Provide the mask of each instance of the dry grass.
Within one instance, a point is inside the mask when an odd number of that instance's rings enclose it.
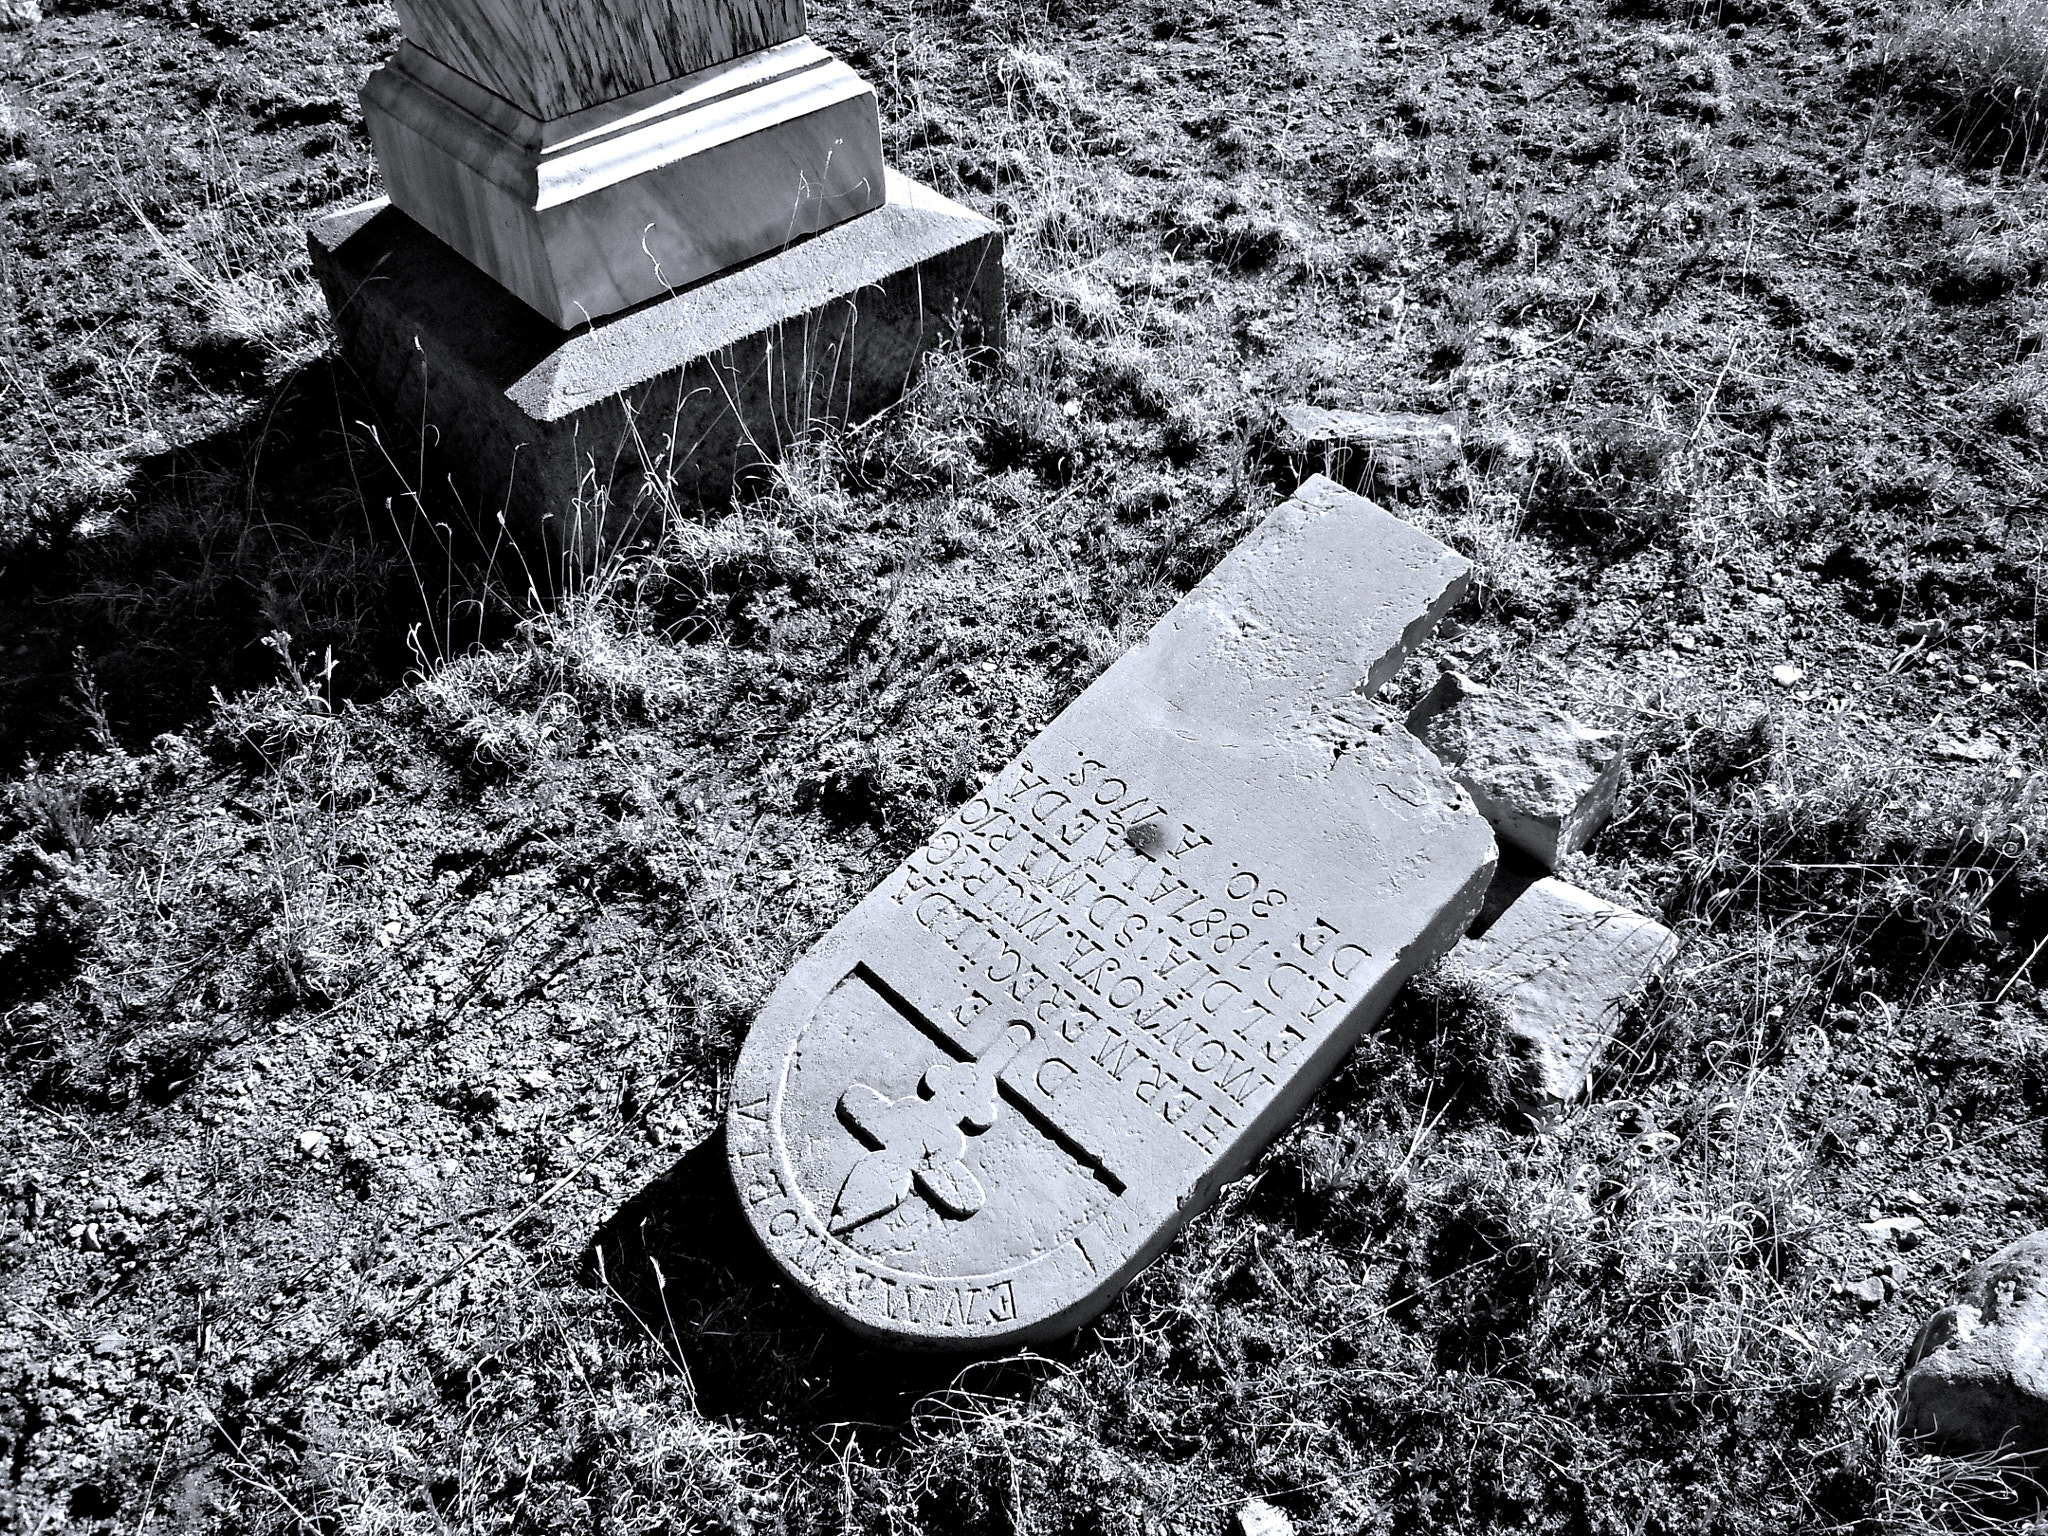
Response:
[[[1775,395],[1811,385],[1768,205],[1726,216],[1744,78],[1715,34],[1572,35],[1586,74],[1639,92],[1594,103],[1585,138],[1491,169],[1434,85],[1385,95],[1282,173],[1229,115],[1171,102],[1158,49],[1115,90],[1044,43],[1045,6],[978,6],[973,115],[950,105],[954,56],[926,38],[894,54],[892,112],[921,173],[1002,206],[1018,303],[1007,371],[942,354],[900,407],[843,434],[792,421],[777,467],[705,510],[656,475],[631,508],[637,536],[595,565],[529,566],[489,522],[467,541],[417,474],[294,533],[236,465],[134,521],[130,553],[86,594],[96,623],[152,644],[228,607],[275,609],[206,648],[254,655],[192,735],[124,754],[120,679],[78,691],[79,754],[22,772],[0,807],[0,1039],[38,1127],[149,1104],[147,1124],[269,1138],[215,1187],[239,1227],[168,1229],[105,1315],[144,1295],[184,1349],[157,1418],[87,1403],[123,1446],[121,1528],[302,1532],[554,1531],[1213,1536],[1246,1492],[1269,1496],[1316,1536],[1448,1530],[1732,1535],[1966,1529],[2001,1479],[1886,1440],[1889,1370],[1950,1265],[2009,1218],[2004,1186],[1887,1270],[1899,1295],[1867,1310],[1842,1289],[1872,1272],[1855,1222],[1996,1166],[2031,1179],[2048,1071],[2021,1015],[2047,835],[2038,788],[1992,769],[1928,771],[1784,698],[1748,699],[1754,642],[1730,624],[1728,662],[1665,686],[1661,627],[1709,628],[1731,562],[1789,577],[1822,623],[1907,651],[1912,637],[1844,616],[1807,569],[1866,523]],[[1633,723],[1637,753],[1624,819],[1571,876],[1662,912],[1688,941],[1673,982],[1639,1011],[1588,1104],[1537,1137],[1510,1113],[1498,1005],[1449,970],[1419,984],[1296,1125],[1091,1328],[1037,1356],[919,1375],[820,1328],[700,1217],[725,1175],[714,1143],[664,1172],[711,1128],[741,1031],[793,957],[1234,543],[1278,493],[1258,448],[1264,405],[1311,397],[1465,413],[1469,461],[1400,508],[1475,558],[1481,593],[1457,621],[1518,686],[1588,690]],[[1953,176],[1865,197],[1838,228],[1843,246],[1912,276],[1933,239],[1988,305],[2032,282],[2027,240],[1988,223],[1989,196]],[[259,349],[291,331],[241,233],[161,223],[193,305]],[[632,1272],[576,1267],[610,1200],[687,1230]],[[22,1486],[60,1512],[78,1471],[34,1459],[91,1447],[54,1421],[29,1446]],[[1985,639],[1932,631],[1904,668],[1994,671]],[[1265,11],[1160,17],[1270,58]],[[212,1354],[194,1354],[182,1284],[219,1289]],[[1567,609],[1611,581],[1630,633],[1616,639]],[[1532,118],[1555,81],[1502,76],[1495,94]],[[1353,322],[1326,356],[1284,343],[1333,312]],[[431,1195],[408,1165],[458,1156],[473,1173]],[[1734,312],[1705,346],[1680,309],[1711,301]],[[1578,646],[1553,674],[1512,672],[1551,641]],[[298,1125],[332,1132],[331,1162],[292,1152]],[[309,1241],[259,1225],[282,1201]],[[297,1099],[263,1084],[304,1059]]]
[[[2048,144],[2048,24],[2048,6],[2037,0],[1967,0],[1960,4],[1920,5],[1889,45],[1889,63],[1911,93],[1935,105],[1935,125],[1975,161],[2022,173],[2034,170]]]

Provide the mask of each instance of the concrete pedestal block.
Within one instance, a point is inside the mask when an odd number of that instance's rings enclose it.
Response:
[[[991,222],[892,171],[883,207],[680,292],[572,332],[554,326],[383,199],[321,219],[309,233],[313,263],[332,309],[342,354],[385,408],[385,428],[400,440],[426,423],[441,458],[485,521],[503,510],[516,533],[545,533],[552,548],[585,559],[635,530],[650,508],[670,496],[685,503],[723,499],[739,473],[774,459],[785,445],[820,426],[866,418],[902,395],[928,348],[945,343],[1000,350],[1004,310],[1001,230]]]

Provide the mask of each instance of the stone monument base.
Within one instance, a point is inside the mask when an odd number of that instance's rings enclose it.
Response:
[[[554,121],[537,119],[407,43],[362,92],[364,114],[392,202],[555,324],[572,329],[691,284],[883,205],[886,180],[873,89],[829,53],[803,37]]]
[[[991,221],[891,171],[884,206],[741,267],[592,325],[561,331],[383,199],[320,219],[308,234],[313,262],[331,308],[342,355],[381,405],[387,442],[416,441],[421,430],[485,524],[502,511],[514,531],[585,562],[632,534],[663,504],[722,500],[742,472],[768,462],[812,429],[868,417],[902,395],[928,348],[949,342],[999,351],[1003,340],[1002,233]]]

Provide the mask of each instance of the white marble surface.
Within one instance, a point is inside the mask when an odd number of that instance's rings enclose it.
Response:
[[[886,197],[877,107],[871,87],[826,51],[803,38],[555,120],[537,118],[409,44],[364,87],[365,115],[392,202],[552,322],[569,329],[667,294],[882,205]]]
[[[538,119],[557,118],[802,36],[806,27],[803,0],[684,0],[395,0],[405,38]]]

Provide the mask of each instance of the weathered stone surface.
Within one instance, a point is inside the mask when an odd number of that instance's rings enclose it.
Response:
[[[536,118],[563,117],[802,35],[807,24],[802,0],[395,0],[405,39]]]
[[[2036,1454],[2048,1448],[2048,1231],[2036,1231],[2006,1246],[1967,1273],[1952,1304],[1935,1313],[1922,1327],[1908,1355],[1901,1389],[1900,1422],[1902,1431],[1948,1453],[1966,1455],[2000,1451]]]
[[[739,269],[608,321],[566,332],[545,320],[382,199],[321,220],[310,233],[313,263],[330,303],[343,356],[387,408],[384,425],[395,435],[430,427],[444,463],[487,518],[503,508],[514,527],[587,556],[632,529],[637,488],[658,475],[685,501],[728,495],[735,476],[819,423],[864,418],[901,396],[926,349],[948,338],[999,349],[1003,333],[1002,236],[991,221],[890,172],[886,206]]]
[[[1235,1512],[1232,1522],[1232,1536],[1294,1536],[1294,1525],[1284,1511],[1261,1499],[1253,1499],[1248,1501]]]
[[[572,328],[665,295],[881,206],[886,192],[876,97],[864,80],[809,39],[800,37],[560,118],[535,117],[409,42],[362,89],[364,115],[391,202],[559,327]]]
[[[1307,405],[1291,405],[1279,411],[1290,438],[1288,449],[1301,461],[1304,472],[1320,472],[1350,487],[1391,496],[1457,463],[1461,456],[1461,432],[1456,422],[1441,416],[1328,409]]]
[[[726,1139],[742,1204],[770,1253],[829,1313],[860,1331],[911,1346],[991,1347],[1066,1333],[1095,1314],[1297,1111],[1411,974],[1450,948],[1475,910],[1495,861],[1489,829],[1425,749],[1366,700],[1465,589],[1468,563],[1410,526],[1321,478],[1310,481],[797,964],[755,1020],[736,1071]]]
[[[1446,673],[1408,716],[1408,728],[1422,738],[1465,786],[1502,837],[1553,870],[1562,856],[1583,849],[1612,816],[1624,763],[1620,734],[1589,729],[1555,706],[1522,701],[1487,688],[1458,673]]]
[[[1527,1101],[1531,1109],[1555,1108],[1582,1095],[1602,1053],[1613,1038],[1628,1000],[1668,961],[1676,946],[1675,935],[1655,921],[1612,905],[1553,877],[1531,884],[1479,937],[1460,944],[1453,957],[1501,986],[1508,1000],[1511,1033],[1528,1060]]]

